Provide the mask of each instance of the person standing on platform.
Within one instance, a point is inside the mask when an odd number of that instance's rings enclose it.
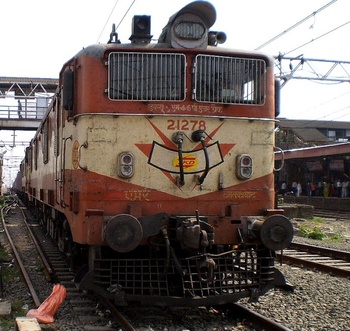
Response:
[[[326,180],[323,184],[323,195],[324,197],[328,197],[329,195],[329,184]]]
[[[287,191],[287,186],[285,180],[283,183],[282,181],[280,193],[283,195],[285,195]]]
[[[301,196],[302,192],[302,187],[299,181],[297,184],[296,195],[297,197]]]
[[[347,182],[344,180],[343,179],[342,186],[341,197],[343,198],[347,197]]]
[[[309,180],[307,183],[306,189],[307,193],[307,196],[311,196],[312,194],[312,184]]]
[[[23,118],[21,114],[22,109],[22,105],[19,99],[18,102],[18,118],[21,119]]]
[[[343,196],[342,195],[342,184],[339,178],[336,183],[337,195],[339,197]]]

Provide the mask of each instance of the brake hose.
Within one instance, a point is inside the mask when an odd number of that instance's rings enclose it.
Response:
[[[198,183],[201,185],[204,181],[204,180],[207,175],[209,171],[209,157],[206,145],[205,138],[206,133],[202,130],[197,130],[192,133],[192,140],[196,142],[198,142],[200,141],[202,146],[205,158],[205,169],[203,173],[198,179]]]
[[[198,179],[199,184],[202,184],[209,171],[209,157],[206,145],[205,140],[206,139],[202,138],[201,141],[205,158],[205,170],[201,176]]]
[[[182,156],[183,135],[183,132],[179,131],[180,132],[176,132],[173,136],[173,140],[176,144],[177,142],[178,150],[178,155],[179,167],[180,177],[178,182],[179,186],[183,186],[185,184],[184,177],[183,154]]]

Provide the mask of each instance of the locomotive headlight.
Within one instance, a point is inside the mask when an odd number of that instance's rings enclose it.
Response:
[[[132,153],[128,152],[124,152],[118,155],[118,176],[122,177],[123,178],[130,178],[133,176],[134,172],[134,157]]]
[[[210,27],[215,23],[216,17],[216,11],[211,3],[204,1],[194,1],[183,8],[171,17],[158,39],[158,43],[162,44],[165,43],[174,48],[184,48],[188,49],[193,48],[200,48],[205,49],[208,45],[208,35]]]
[[[243,179],[247,179],[251,178],[252,174],[252,159],[250,155],[248,154],[241,154],[237,156],[236,169],[236,174],[238,178]]]
[[[187,21],[178,23],[174,29],[175,34],[178,38],[187,39],[201,39],[204,34],[205,34],[206,30],[204,25],[198,22],[185,22]]]

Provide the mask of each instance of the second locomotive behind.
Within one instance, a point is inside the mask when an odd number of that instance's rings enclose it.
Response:
[[[276,285],[283,285],[283,278],[274,267],[274,251],[285,248],[292,240],[294,229],[281,210],[275,209],[274,176],[274,134],[277,100],[272,58],[258,53],[233,50],[217,46],[226,39],[225,33],[209,31],[216,19],[215,7],[204,1],[196,1],[184,7],[170,18],[157,43],[151,43],[150,16],[134,16],[131,43],[121,44],[114,29],[108,43],[86,47],[64,64],[59,77],[59,87],[41,125],[27,150],[22,167],[22,190],[52,237],[70,260],[73,268],[83,267],[76,280],[80,289],[94,289],[114,299],[117,304],[124,305],[133,302],[162,305],[209,305],[233,302],[245,297],[256,299]]]

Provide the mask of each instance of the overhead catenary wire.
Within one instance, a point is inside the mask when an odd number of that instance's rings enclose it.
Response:
[[[112,9],[102,29],[96,42],[97,43],[98,43],[106,27],[106,26],[108,23],[114,11],[117,4],[118,4],[119,0],[116,0]]]
[[[337,1],[338,0],[333,0],[331,1],[322,7],[312,13],[303,19],[299,21],[287,29],[277,35],[261,45],[254,49],[256,50],[256,51],[261,49],[274,41],[281,37],[295,28],[306,21],[312,17],[313,17],[318,13],[322,11]]]
[[[329,34],[345,26],[350,23],[350,21],[347,21],[339,26],[323,34],[301,45],[286,53],[284,54],[286,55],[291,53],[313,42],[323,37],[324,37]]]
[[[326,124],[330,122],[340,121],[338,120],[348,115],[348,112],[344,114],[339,114],[339,116],[329,119],[327,119],[328,116],[337,113],[344,111],[350,108],[350,106],[346,106],[336,111],[331,114],[326,114],[322,116],[315,119],[309,120],[298,120],[303,122],[304,123],[300,126],[298,126],[298,128],[300,131],[301,132],[309,130],[310,128],[316,124],[319,126],[324,123],[324,124],[328,125]]]
[[[301,120],[303,121],[303,125],[298,128],[303,129],[304,127],[307,131],[312,123],[316,123],[321,124],[319,123],[323,121],[326,122],[332,122],[346,116],[348,116],[348,111],[344,114],[340,113],[350,108],[350,106],[346,105],[339,109],[323,115],[318,117],[317,118],[308,120],[309,119]],[[306,113],[310,110],[319,108],[321,105],[321,107],[338,99],[345,97],[350,94],[350,91],[343,93],[340,95],[327,101],[304,110],[300,111],[299,114],[302,113]],[[331,116],[333,117],[328,120],[324,118],[330,117]],[[335,115],[338,117],[334,117]]]
[[[110,20],[111,16],[112,16],[117,5],[119,1],[120,0],[116,0],[112,9],[102,29],[96,42],[97,43],[99,42],[104,31],[107,25]],[[136,1],[137,0],[133,0],[129,7],[128,8],[117,26],[117,29],[123,21],[126,16]]]
[[[128,13],[136,1],[137,0],[133,0],[131,4],[127,10],[117,26],[116,30],[117,29],[118,29],[121,24]]]
[[[331,1],[316,11],[309,15],[305,18],[292,26],[288,29],[284,31],[260,46],[255,50],[257,50],[265,46],[292,30],[312,17],[315,19],[315,15],[321,11],[325,9],[337,1]],[[339,110],[330,112],[323,116],[316,118],[307,122],[310,122],[324,120],[325,117],[330,118],[329,121],[333,121],[337,119],[335,118],[340,118],[348,116],[348,114],[345,114],[343,112],[349,109],[349,107],[343,107]],[[282,56],[289,54],[301,48],[330,34],[342,28],[350,23],[350,21],[347,21],[325,33],[315,38],[310,41],[299,46],[288,52],[283,54]],[[305,111],[300,112],[305,116]],[[326,83],[322,81],[322,83],[318,82],[316,83],[324,84]],[[328,101],[329,103],[335,100],[333,99]],[[336,114],[341,115],[339,116],[335,117]],[[311,77],[309,81],[313,81]],[[327,84],[331,84],[328,81]],[[317,106],[312,108],[318,108]],[[343,114],[337,114],[342,112]]]

